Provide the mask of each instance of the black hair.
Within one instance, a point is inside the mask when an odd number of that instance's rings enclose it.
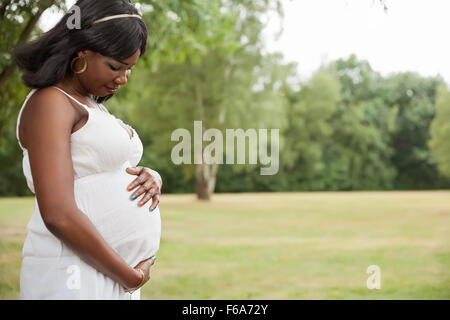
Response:
[[[76,11],[69,10],[56,25],[36,40],[22,45],[13,50],[13,56],[16,63],[23,72],[22,79],[27,87],[39,89],[54,85],[59,82],[68,74],[72,73],[70,66],[72,59],[76,57],[78,52],[87,49],[118,60],[123,60],[131,56],[140,48],[140,57],[145,53],[147,41],[147,28],[143,20],[135,17],[125,18],[119,18],[93,24],[94,21],[108,16],[120,14],[140,14],[133,4],[127,0],[78,0],[75,5],[79,7],[81,24],[79,29],[67,27],[74,21],[73,16]],[[96,102],[100,103],[110,98],[113,94],[103,97],[95,97]],[[66,22],[70,18],[69,23]]]

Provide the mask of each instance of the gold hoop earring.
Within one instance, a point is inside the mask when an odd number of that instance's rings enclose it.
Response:
[[[78,60],[76,59],[82,59],[79,57],[77,57],[73,59],[70,66],[72,71],[76,74],[79,74],[84,72],[87,68],[87,61],[84,57],[84,62],[85,62],[82,69],[79,71],[74,71],[73,67],[74,63]]]

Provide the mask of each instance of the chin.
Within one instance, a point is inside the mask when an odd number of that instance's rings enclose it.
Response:
[[[93,93],[95,96],[104,98],[112,96],[114,94],[111,94],[103,85],[103,87],[98,89],[97,91]]]

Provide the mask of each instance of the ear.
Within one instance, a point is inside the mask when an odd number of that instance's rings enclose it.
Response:
[[[78,51],[77,56],[81,58],[84,58],[89,56],[92,55],[93,52],[90,50],[86,50],[88,49],[84,50]]]

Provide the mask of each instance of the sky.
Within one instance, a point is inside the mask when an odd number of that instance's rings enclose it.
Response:
[[[434,76],[439,74],[450,84],[450,45],[447,40],[450,29],[450,0],[386,0],[387,13],[378,0],[283,0],[285,14],[283,26],[284,30],[279,40],[275,41],[273,36],[279,28],[280,21],[272,14],[265,30],[265,39],[268,52],[278,51],[283,53],[286,62],[298,62],[298,74],[305,80],[322,64],[341,58],[345,58],[354,53],[360,59],[367,60],[374,70],[385,76],[393,72],[414,71],[424,76]]]
[[[413,71],[425,76],[434,76],[439,74],[450,84],[450,44],[448,44],[448,31],[450,31],[450,0],[384,0],[388,8],[387,13],[378,0],[282,0],[285,14],[283,22],[283,33],[277,41],[273,35],[279,30],[280,21],[275,14],[271,14],[266,21],[266,27],[263,34],[268,52],[281,52],[286,62],[296,62],[298,66],[298,73],[301,79],[307,79],[322,64],[341,58],[345,58],[354,53],[360,59],[367,60],[374,70],[385,76],[395,72]],[[52,12],[44,12],[39,25],[45,31],[49,29],[62,17],[62,13]],[[74,4],[75,0],[67,0],[68,7]]]

